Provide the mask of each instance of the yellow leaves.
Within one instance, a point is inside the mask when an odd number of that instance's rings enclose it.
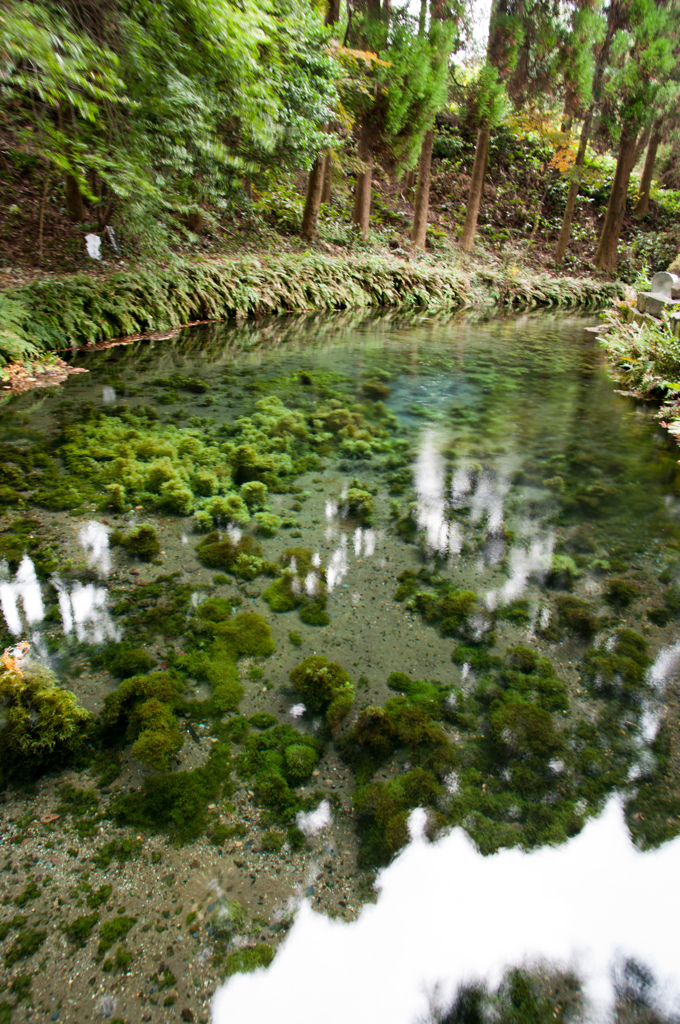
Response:
[[[576,158],[576,150],[568,146],[559,146],[549,162],[550,168],[556,170],[560,173],[564,174],[574,166]]]
[[[5,669],[10,672],[23,678],[23,673],[20,666],[24,658],[30,647],[29,641],[21,641],[17,646],[6,648],[0,660]]]
[[[362,64],[369,70],[376,66],[390,67],[391,63],[378,57],[376,53],[370,51],[358,50],[350,48],[344,46],[336,40],[331,40],[329,44],[329,51],[332,56],[345,62],[355,66]]]

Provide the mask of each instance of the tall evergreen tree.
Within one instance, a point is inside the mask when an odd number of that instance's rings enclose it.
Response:
[[[503,91],[517,110],[530,102],[550,100],[564,87],[564,52],[571,51],[571,67],[584,73],[570,76],[570,85],[582,88],[589,75],[587,62],[583,62],[579,34],[568,21],[569,6],[555,0],[492,0],[486,61],[480,73],[473,98],[474,121],[477,128],[477,143],[461,244],[464,251],[470,251],[473,246],[483,191],[491,131],[503,116]]]
[[[608,138],[618,143],[617,165],[595,260],[597,270],[612,276],[616,271],[618,260],[618,246],[625,210],[630,175],[648,139],[655,116],[671,101],[675,91],[671,79],[678,57],[678,9],[673,0],[616,0],[622,7],[623,24],[613,37],[610,64],[605,76],[602,128]]]

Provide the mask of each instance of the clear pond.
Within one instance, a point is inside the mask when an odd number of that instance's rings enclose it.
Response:
[[[33,975],[10,1000],[17,1021],[36,1008],[64,1008],[56,1019],[201,1020],[222,978],[268,964],[304,896],[316,910],[350,921],[371,898],[373,874],[408,844],[412,810],[423,807],[429,837],[460,825],[483,853],[567,843],[618,793],[637,847],[657,847],[680,832],[676,662],[680,608],[680,478],[676,447],[656,425],[651,409],[615,392],[589,320],[539,315],[486,322],[399,317],[284,317],[236,327],[210,324],[167,339],[76,355],[87,371],[54,390],[23,394],[0,406],[0,598],[3,616],[0,650],[28,641],[29,654],[9,655],[2,679],[6,710],[0,767],[10,789],[3,822],[9,897],[1,913],[5,983]],[[62,951],[72,958],[62,975],[36,975],[41,958]],[[565,974],[550,1006],[566,1014]],[[55,685],[74,694],[78,705],[61,703]]]

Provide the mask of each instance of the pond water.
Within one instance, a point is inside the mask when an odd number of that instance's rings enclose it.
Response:
[[[237,326],[207,325],[171,338],[76,355],[89,373],[71,377],[61,389],[19,395],[0,406],[0,560],[1,650],[29,643],[2,678],[7,715],[0,764],[5,781],[36,783],[29,793],[14,792],[4,827],[14,865],[19,897],[52,854],[79,846],[28,903],[28,923],[2,911],[7,984],[59,941],[83,971],[81,981],[33,977],[33,1004],[53,1008],[67,998],[82,1020],[105,1015],[144,1020],[207,1019],[210,997],[224,976],[266,966],[291,925],[294,930],[267,975],[233,977],[218,998],[215,1020],[237,1020],[262,997],[258,1020],[294,1002],[316,970],[312,950],[328,947],[361,980],[336,1007],[340,1020],[366,1006],[380,1020],[380,1001],[366,1003],[361,950],[385,942],[386,956],[370,969],[385,987],[403,949],[409,961],[390,1021],[430,1017],[465,982],[483,981],[496,1008],[520,999],[502,971],[543,956],[555,962],[532,975],[530,998],[564,1021],[578,1001],[578,969],[593,1007],[645,1007],[662,991],[630,980],[633,961],[646,962],[673,989],[672,969],[658,952],[611,928],[597,948],[599,972],[585,978],[574,927],[565,946],[544,933],[530,896],[532,875],[544,879],[533,895],[561,888],[553,916],[577,906],[585,945],[593,924],[587,914],[607,878],[598,849],[635,874],[635,900],[642,900],[646,876],[669,885],[680,824],[680,779],[677,729],[680,592],[680,476],[677,453],[648,408],[614,391],[588,319],[539,315],[487,322],[423,317],[288,317]],[[446,921],[458,916],[472,935],[475,905],[499,943],[466,959],[447,933]],[[284,1019],[309,1021],[333,978],[318,967],[318,982]],[[80,878],[82,915],[95,908],[82,943],[74,940],[73,910],[60,902]],[[104,888],[115,867],[120,906],[91,901],[83,885]],[[515,896],[525,892],[528,941],[500,941],[522,909]],[[60,928],[23,956],[19,937],[43,924]],[[602,903],[603,916],[625,898],[619,868]],[[412,944],[397,942],[401,906],[404,933],[422,932],[427,970]],[[414,918],[410,910],[417,875],[433,881]],[[372,879],[399,851],[374,909]],[[53,702],[54,684],[74,694],[82,713]],[[460,903],[461,874],[470,878],[471,906]],[[590,857],[597,886],[578,882]],[[547,869],[536,867],[548,844],[557,847]],[[630,933],[660,930],[649,915]],[[123,857],[123,842],[140,844]]]

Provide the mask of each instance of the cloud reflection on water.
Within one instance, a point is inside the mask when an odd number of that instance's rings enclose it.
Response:
[[[373,1024],[377,1021],[404,1024],[425,1020],[434,1000],[446,1006],[461,985],[479,980],[495,988],[509,966],[551,964],[580,974],[588,1000],[585,1021],[611,1021],[617,971],[627,957],[650,967],[658,983],[653,995],[661,1009],[670,1012],[680,1004],[680,974],[671,929],[680,914],[680,887],[676,886],[680,837],[654,851],[640,852],[630,840],[619,798],[612,798],[599,818],[588,822],[581,834],[559,847],[546,847],[529,853],[517,848],[482,857],[460,827],[430,845],[424,837],[425,812],[414,811],[408,825],[412,840],[392,864],[377,876],[378,904],[364,906],[357,920],[349,924],[313,911],[309,902],[303,900],[294,925],[269,969],[232,977],[213,997],[212,1024],[251,1020],[274,1020],[294,1024]],[[481,901],[494,908],[493,921],[481,909]]]
[[[19,564],[13,581],[7,579],[8,572],[5,567],[5,579],[0,582],[0,604],[9,631],[16,636],[21,634],[25,627],[41,622],[45,615],[40,584],[37,578],[32,560],[28,556],[24,556]],[[23,609],[23,617],[19,609],[19,601]]]

